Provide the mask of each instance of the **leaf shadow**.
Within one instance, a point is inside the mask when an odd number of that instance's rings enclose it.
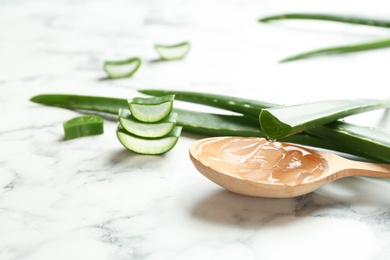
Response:
[[[158,63],[162,63],[169,62],[169,60],[167,60],[156,58],[157,59],[153,59],[149,60],[149,63],[154,64]]]

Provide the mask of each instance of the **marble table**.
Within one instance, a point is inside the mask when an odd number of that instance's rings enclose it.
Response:
[[[289,199],[271,199],[240,196],[224,190],[198,173],[189,160],[188,148],[199,136],[184,133],[173,150],[162,156],[137,155],[124,149],[115,136],[116,122],[107,118],[103,135],[64,141],[62,122],[81,114],[75,111],[38,105],[28,101],[32,96],[45,93],[66,93],[130,98],[141,95],[136,90],[151,88],[184,90],[226,94],[284,104],[289,104],[339,98],[385,98],[390,96],[389,85],[390,49],[344,55],[321,57],[283,64],[277,61],[292,54],[311,49],[390,37],[390,30],[327,22],[290,21],[260,24],[256,20],[262,16],[287,12],[323,12],[344,13],[385,18],[390,16],[388,2],[383,0],[363,1],[305,1],[238,0],[218,1],[173,0],[166,1],[85,0],[1,0],[0,8],[0,259],[95,259],[148,259],[369,259],[390,259],[390,181],[381,179],[351,178],[339,180],[305,196]],[[101,64],[106,60],[124,59],[135,56],[142,58],[142,65],[133,77],[119,80],[107,80]],[[177,43],[185,40],[191,42],[193,48],[184,60],[172,62],[160,62],[152,45]],[[382,110],[346,118],[353,123],[390,128],[389,116]],[[188,106],[177,101],[178,106]]]

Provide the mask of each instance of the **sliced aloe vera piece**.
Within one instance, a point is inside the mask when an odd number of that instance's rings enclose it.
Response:
[[[153,138],[157,138],[165,136],[169,134],[175,126],[178,115],[177,113],[172,113],[167,117],[162,120],[155,123],[145,123],[140,121],[136,119],[130,114],[128,110],[123,110],[120,112],[119,121],[120,123],[125,130],[132,134],[140,137]]]
[[[138,69],[141,65],[141,61],[139,57],[134,57],[126,60],[116,61],[105,61],[103,67],[104,69],[110,78],[124,78],[132,76]]]
[[[118,123],[117,136],[118,139],[125,148],[136,153],[143,154],[156,155],[165,153],[171,150],[176,144],[181,133],[182,127],[180,126],[175,126],[171,132],[167,136],[159,138],[145,138],[133,135],[129,133]]]
[[[171,113],[174,99],[175,95],[167,95],[161,97],[143,98],[139,97],[129,100],[129,108],[132,115],[138,120],[142,122],[148,122],[150,123],[159,121],[165,118]]]
[[[64,132],[65,134],[65,140],[69,140],[81,137],[96,135],[101,134],[105,131],[103,127],[104,121],[101,117],[94,115],[86,115],[84,116],[76,117],[69,120],[63,123]]]
[[[297,133],[311,129],[317,126],[323,125],[347,116],[390,106],[390,99],[386,100],[377,100],[361,99],[359,100],[333,100],[301,104],[297,105],[276,107],[263,109],[260,114],[259,119],[261,127],[267,137],[271,139],[279,139]]]
[[[186,56],[190,49],[190,43],[188,42],[183,42],[178,44],[172,45],[163,45],[157,44],[156,43],[155,48],[159,55],[161,60],[178,60],[183,58]]]

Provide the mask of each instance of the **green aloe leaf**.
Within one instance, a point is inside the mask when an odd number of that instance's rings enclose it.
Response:
[[[308,131],[309,133],[319,137],[324,138],[343,145],[345,153],[354,154],[364,158],[377,161],[390,163],[390,131],[386,129],[360,126],[339,121],[337,121],[318,127],[314,128]]]
[[[287,13],[285,14],[281,14],[264,17],[260,19],[259,18],[259,22],[268,22],[276,20],[295,19],[316,20],[329,21],[345,23],[361,25],[374,26],[379,27],[390,28],[390,20],[384,20],[368,18],[361,17],[348,15],[340,15],[321,13]]]
[[[259,120],[261,127],[266,135],[271,139],[278,139],[304,131],[311,129],[317,126],[323,125],[351,115],[390,106],[390,99],[384,100],[374,100],[363,99],[359,100],[333,100],[301,104],[289,106],[281,106],[272,108],[264,109],[260,112]]]
[[[287,14],[282,14],[264,17],[258,20],[261,22],[268,22],[276,20],[293,19],[318,20],[337,22],[371,26],[379,27],[390,28],[390,20],[384,20],[360,17],[356,16],[344,15],[340,15],[321,13],[285,13]],[[373,41],[344,45],[327,47],[323,48],[316,49],[293,55],[280,60],[281,63],[286,62],[323,55],[338,54],[348,53],[371,50],[385,48],[390,47],[390,39],[381,39]]]
[[[372,128],[368,132],[366,127],[354,126],[352,132],[352,125],[343,121],[342,123],[344,130],[342,133],[338,128],[333,129],[333,124],[328,124],[322,127],[316,127],[311,129],[309,133],[294,134],[280,140],[305,145],[329,149],[340,152],[358,156],[379,162],[386,162],[390,163],[390,145],[387,145],[388,133],[384,132],[380,129]],[[259,117],[248,114],[248,116],[234,115],[224,115],[207,113],[173,108],[173,111],[179,114],[177,125],[183,126],[183,131],[208,136],[265,136],[259,127]],[[40,104],[77,110],[85,110],[99,113],[103,112],[118,115],[119,109],[128,109],[128,99],[105,97],[56,94],[43,94],[32,97],[30,101]],[[356,149],[349,144],[351,142],[361,143],[362,149]],[[385,145],[377,152],[377,144],[382,142]],[[364,150],[371,151],[367,154]],[[348,138],[343,139],[346,134]],[[255,106],[254,110],[259,111]]]
[[[41,95],[37,95],[31,98],[30,101],[36,103],[44,105],[65,108],[79,110],[85,110],[90,111],[103,112],[113,114],[118,114],[120,109],[128,109],[128,99],[94,96],[77,95],[69,94],[43,94]]]
[[[370,128],[368,132],[366,127],[353,125],[346,122],[337,122],[338,126],[342,125],[344,130],[341,132],[339,127],[333,128],[333,122],[324,126],[316,127],[307,132],[291,135],[279,140],[289,142],[328,149],[365,158],[379,162],[390,162],[390,145],[387,145],[388,133],[376,128]],[[242,117],[219,115],[216,119],[208,114],[198,116],[205,119],[205,123],[203,127],[193,128],[192,125],[196,125],[197,121],[192,121],[190,115],[180,124],[184,125],[188,123],[187,131],[204,134],[218,135],[219,131],[217,125],[221,124],[217,121],[221,120],[231,127],[227,127],[220,132],[220,135],[265,136],[264,132],[252,128],[257,124],[252,122],[248,118],[254,115],[259,119],[258,115],[261,110],[260,106],[279,107],[280,105],[253,100],[242,99],[229,96],[217,95],[206,93],[168,90],[141,90],[142,93],[159,96],[168,93],[178,95],[176,99],[206,105],[213,107],[222,108],[232,111],[242,113],[247,116]],[[362,148],[357,149],[349,144],[350,142],[361,145]],[[384,144],[382,149],[377,149],[377,144],[382,142]],[[237,128],[231,121],[236,122],[241,127]],[[234,100],[231,104],[228,100]],[[222,105],[220,104],[229,104],[229,106]],[[365,149],[371,152],[364,152]],[[195,111],[189,111],[190,114]],[[345,135],[349,137],[344,139]],[[210,116],[210,120],[206,119]],[[245,107],[245,112],[242,108]]]
[[[239,113],[247,115],[251,115],[257,117],[262,109],[265,108],[277,106],[277,105],[271,103],[249,99],[239,98],[230,96],[208,93],[197,92],[181,91],[168,90],[150,89],[145,89],[143,90],[138,90],[139,92],[147,95],[156,96],[175,95],[176,100],[184,101],[199,104],[206,105]]]
[[[286,62],[317,56],[324,55],[335,54],[339,54],[355,52],[371,50],[377,49],[386,48],[390,47],[390,39],[382,39],[374,41],[367,42],[340,46],[336,46],[313,50],[301,53],[285,58],[280,61],[281,63]]]

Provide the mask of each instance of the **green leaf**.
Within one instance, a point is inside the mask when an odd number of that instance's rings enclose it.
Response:
[[[390,28],[390,20],[383,20],[359,17],[357,16],[342,15],[338,15],[322,13],[289,13],[283,14],[270,16],[259,19],[259,22],[267,22],[276,20],[289,19],[295,19],[318,20],[338,22],[362,25],[379,27]],[[317,49],[305,52],[290,56],[281,60],[280,62],[287,62],[315,56],[335,54],[339,54],[348,53],[371,50],[390,47],[390,39],[381,39],[381,40],[345,45],[335,46]]]
[[[390,39],[381,39],[383,40],[379,40],[368,42],[367,42],[356,44],[340,46],[328,47],[329,48],[318,49],[298,54],[283,59],[279,62],[287,62],[316,56],[334,54],[339,54],[355,52],[371,50],[390,47]]]
[[[390,153],[389,149],[390,145],[390,131],[385,129],[376,128],[370,127],[360,126],[339,121],[335,121],[325,125],[311,129],[308,132],[319,137],[328,139],[336,143],[340,143],[343,145],[345,153],[355,154],[367,159],[390,163]]]
[[[359,100],[333,100],[317,102],[288,106],[282,106],[273,108],[263,109],[260,114],[259,119],[261,127],[265,134],[271,139],[278,139],[300,132],[308,130],[317,126],[323,125],[351,115],[390,106],[390,99],[386,100],[370,100],[363,99]]]
[[[250,116],[234,115],[226,115],[193,111],[175,108],[172,110],[176,112],[180,115],[177,121],[178,125],[183,126],[183,131],[207,136],[236,136],[259,137],[266,137],[259,127],[258,119]],[[338,144],[307,133],[300,133],[281,139],[281,141],[313,146],[337,151],[340,147]]]
[[[386,20],[382,20],[355,16],[345,15],[340,15],[321,13],[285,13],[287,14],[282,14],[264,17],[258,20],[261,22],[267,22],[276,20],[293,19],[319,20],[354,24],[381,27],[390,28],[390,21]]]
[[[50,106],[66,108],[71,109],[84,110],[100,112],[104,112],[112,114],[118,114],[120,109],[128,109],[128,100],[119,98],[104,97],[96,96],[90,96],[67,94],[41,94],[43,95],[38,95],[31,98],[30,101],[40,104]]]
[[[220,115],[173,108],[173,111],[179,114],[177,125],[183,126],[183,131],[190,133],[201,134],[207,136],[241,136],[264,136],[264,134],[259,128],[259,116]],[[376,153],[376,142],[370,135],[374,136],[379,143],[383,137],[380,130],[372,128],[367,134],[367,136],[356,136],[356,138],[365,140],[363,149],[370,151],[369,155],[362,151],[351,148],[347,141],[342,141],[344,134],[340,133],[337,129],[332,129],[332,124],[327,127],[321,127],[324,132],[313,132],[321,129],[318,127],[311,129],[309,134],[305,133],[295,134],[282,139],[284,141],[316,147],[329,149],[340,152],[363,157],[372,160],[380,162],[390,162],[390,145],[385,145],[381,151]],[[79,109],[98,112],[104,112],[117,115],[119,108],[128,109],[128,102],[126,99],[91,96],[87,96],[56,94],[43,94],[31,98],[31,102],[52,106],[73,109]],[[334,141],[333,135],[338,136],[341,141]],[[365,129],[364,127],[358,126],[353,126],[357,129]],[[344,126],[349,126],[350,124],[343,122]],[[383,143],[387,144],[384,139]],[[258,111],[256,107],[254,110]]]
[[[223,95],[208,93],[195,92],[183,91],[165,90],[151,89],[146,89],[142,90],[137,90],[141,93],[148,95],[154,96],[175,95],[175,100],[179,100],[188,102],[210,106],[248,115],[258,117],[259,114],[262,108],[265,108],[277,106],[277,105],[266,102],[249,99],[239,98]]]

